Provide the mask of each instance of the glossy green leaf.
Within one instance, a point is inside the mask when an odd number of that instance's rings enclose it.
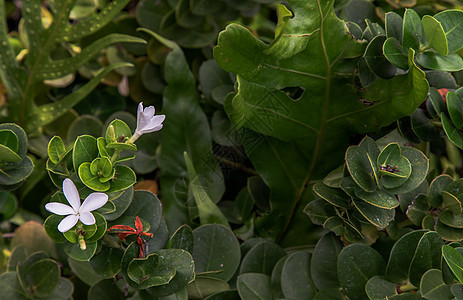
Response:
[[[59,136],[54,136],[50,141],[48,145],[48,149],[47,150],[50,161],[54,163],[54,164],[58,164],[63,156],[66,152],[64,144],[62,140]]]
[[[414,199],[411,204],[407,207],[406,213],[408,218],[412,221],[412,223],[418,226],[422,224],[422,220],[427,214],[430,208],[428,204],[428,199],[426,195],[420,194],[414,198]]]
[[[410,273],[410,266],[415,256],[415,253],[420,242],[422,238],[426,235],[427,231],[421,230],[415,230],[403,236],[396,242],[391,251],[390,257],[387,265],[386,272],[387,279],[395,283],[399,283],[409,278]]]
[[[349,196],[341,190],[332,188],[324,184],[325,183],[317,182],[313,187],[314,192],[319,196],[330,203],[336,206],[344,208],[348,208],[349,206]]]
[[[431,231],[425,234],[420,240],[418,244],[411,263],[409,273],[410,280],[413,285],[418,286],[423,274],[428,270],[434,268],[439,268],[442,254],[441,249],[443,242],[440,236],[437,232]]]
[[[91,169],[91,163],[89,162],[85,162],[79,165],[81,166],[78,168],[78,172],[80,180],[88,187],[93,190],[100,192],[104,192],[109,190],[111,185],[110,182],[103,182],[99,181],[100,177],[97,175],[92,174]]]
[[[18,150],[19,142],[18,138],[14,132],[8,129],[2,129],[0,132],[0,160],[4,162],[19,162],[22,158],[15,152]]]
[[[439,21],[431,16],[427,15],[422,18],[423,29],[430,46],[436,50],[440,55],[446,56],[449,51],[448,47],[447,38],[443,28]]]
[[[208,276],[228,281],[233,276],[239,265],[241,256],[238,241],[232,232],[226,227],[222,225],[209,224],[201,226],[193,231],[194,242],[193,257],[195,261],[195,269],[196,273],[215,271],[221,271]]]
[[[195,276],[194,267],[195,269],[195,264],[190,254],[184,250],[178,249],[165,249],[153,252],[159,256],[158,270],[175,270],[175,276],[170,280],[168,284],[152,287],[147,289],[147,292],[153,296],[157,296],[158,297],[170,295],[183,289],[186,285],[194,280]]]
[[[18,208],[18,202],[14,194],[7,192],[0,192],[0,220],[7,220],[11,218],[16,212]]]
[[[285,261],[281,273],[281,286],[285,299],[291,300],[302,299],[311,299],[315,293],[316,289],[313,285],[313,281],[310,272],[312,254],[306,251],[300,251],[290,255]]]
[[[88,291],[88,295],[87,300],[121,300],[125,299],[124,293],[115,286],[113,279],[102,280],[97,282],[93,284]]]
[[[353,202],[355,206],[362,215],[370,222],[376,226],[381,228],[385,228],[389,223],[389,222],[393,220],[395,215],[395,209],[384,209],[370,204],[362,200],[357,198],[352,198]]]
[[[427,44],[424,29],[420,18],[417,12],[411,9],[406,9],[403,20],[403,32],[402,43],[404,50],[408,52],[408,49],[411,48],[416,51],[419,51],[420,47]]]
[[[310,273],[315,287],[319,290],[334,287],[339,285],[337,274],[337,258],[342,249],[342,242],[334,235],[329,233],[321,237],[314,249],[310,266]]]
[[[392,78],[396,73],[396,68],[383,54],[383,46],[386,40],[386,36],[380,35],[373,38],[367,47],[365,51],[364,58],[369,68],[378,76],[385,79]]]
[[[441,236],[444,240],[449,241],[461,241],[463,238],[463,229],[448,226],[443,223],[439,220],[438,220],[435,225],[435,229]]]
[[[391,299],[391,296],[397,295],[397,291],[396,286],[394,283],[388,281],[381,276],[374,276],[368,280],[365,286],[365,290],[367,295],[369,299],[374,300]]]
[[[463,216],[460,214],[455,214],[449,209],[445,209],[440,213],[439,217],[439,221],[446,225],[450,227],[459,228],[463,228]]]
[[[158,255],[154,254],[151,254],[145,258],[141,259],[134,259],[129,265],[128,270],[128,274],[130,278],[134,281],[139,284],[138,289],[146,289],[152,287],[164,285],[168,284],[173,278],[176,274],[176,268],[158,268]]]
[[[394,38],[398,41],[402,41],[403,21],[402,17],[398,14],[394,12],[390,11],[392,12],[387,12],[385,18],[385,23],[386,35],[388,38]]]
[[[194,238],[192,230],[188,225],[184,225],[182,226],[176,230],[165,246],[166,248],[183,249],[191,253],[193,252],[194,240]]]
[[[442,125],[445,132],[450,141],[455,144],[458,148],[463,149],[463,136],[454,126],[447,116],[443,113],[442,112],[440,116],[442,124]]]
[[[27,294],[23,289],[21,286],[16,272],[3,272],[0,276],[0,288],[2,291],[2,297],[6,297],[9,299],[13,299],[24,300],[29,299],[28,295]]]
[[[401,147],[402,155],[404,157],[407,159],[412,167],[411,173],[407,180],[402,184],[396,187],[392,188],[386,188],[386,192],[387,191],[394,194],[403,194],[411,191],[418,187],[425,179],[428,172],[429,166],[429,159],[422,152],[417,149],[410,147]]]
[[[83,115],[79,116],[70,124],[66,134],[66,138],[67,144],[73,143],[79,136],[84,135],[90,135],[96,138],[100,137],[101,133],[103,129],[103,123],[100,119],[95,116],[91,115]]]
[[[238,276],[237,283],[237,287],[240,298],[244,300],[257,300],[272,299],[272,293],[271,288],[270,277],[266,275],[257,273],[247,273],[242,275]]]
[[[420,66],[430,69],[446,71],[451,72],[458,71],[463,69],[463,60],[458,54],[452,53],[445,56],[435,52],[428,51],[416,55],[416,59]]]
[[[24,289],[34,296],[42,298],[47,296],[51,294],[57,286],[59,282],[60,278],[60,270],[58,264],[54,261],[50,259],[45,259],[35,262],[29,266],[28,266],[26,270],[18,269],[19,277],[20,282]]]
[[[281,274],[283,266],[286,260],[287,256],[285,256],[280,259],[275,265],[272,271],[271,280],[271,284],[273,297],[277,299],[282,298],[284,298],[283,292],[281,286]]]
[[[450,291],[450,286],[448,286],[443,282],[442,275],[441,271],[437,269],[429,269],[423,276],[420,283],[420,287],[421,295],[426,299],[451,299],[452,295]]]
[[[370,193],[365,191],[361,189],[355,189],[355,195],[369,204],[380,208],[388,209],[392,209],[398,206],[399,206],[399,202],[396,197],[382,190],[378,190],[374,192]]]
[[[217,205],[211,200],[200,180],[195,170],[192,162],[186,151],[184,153],[184,157],[188,172],[189,180],[189,186],[193,193],[196,204],[196,208],[198,209],[200,221],[202,225],[214,223],[223,225],[227,227],[230,227],[229,223],[224,215]]]
[[[377,185],[375,181],[376,167],[372,159],[367,152],[363,149],[357,146],[352,146],[347,149],[346,154],[346,164],[351,175],[356,184],[360,186],[364,190],[368,192],[373,192],[377,189]]]
[[[458,95],[453,92],[449,91],[447,94],[447,98],[446,99],[448,111],[453,124],[457,129],[461,129],[463,126],[463,99],[461,99]]]
[[[463,41],[462,37],[463,27],[463,11],[455,9],[450,9],[440,12],[433,17],[438,21],[439,21],[445,32],[446,37],[448,42],[448,51],[452,53],[457,51],[463,47]]]
[[[430,205],[436,208],[441,206],[439,205],[441,205],[443,201],[441,193],[449,184],[453,182],[453,178],[449,176],[444,174],[437,177],[431,182],[429,189],[429,201]]]
[[[425,111],[419,108],[411,115],[411,123],[413,132],[415,133],[417,137],[424,141],[432,141],[437,140],[440,136],[440,132],[438,128],[432,123],[432,119],[429,119]]]
[[[241,264],[239,274],[250,273],[260,273],[265,274],[270,276],[274,267],[278,260],[286,255],[286,253],[281,247],[274,243],[269,241],[264,241],[251,248],[243,258]]]
[[[209,299],[208,296],[215,294],[217,298],[222,297],[226,300],[230,298],[225,298],[228,294],[217,295],[217,294],[230,290],[230,287],[228,283],[222,280],[216,278],[212,278],[206,277],[200,276],[202,277],[196,277],[195,280],[186,287],[188,293],[188,297],[198,299]],[[235,298],[237,296],[235,293]]]
[[[87,135],[80,136],[76,141],[75,140],[72,156],[75,171],[79,169],[80,165],[86,162],[91,163],[98,155],[98,150],[96,140],[94,137]]]
[[[105,278],[112,278],[119,272],[122,258],[124,251],[121,249],[117,248],[103,247],[103,249],[89,260],[92,268],[96,274],[103,276]]]
[[[462,254],[452,247],[447,245],[443,245],[445,246],[442,246],[442,254],[445,260],[452,271],[453,273],[460,282],[463,282],[463,258]]]
[[[404,70],[408,69],[408,58],[407,54],[403,49],[399,41],[394,37],[390,37],[385,40],[385,41],[382,48],[382,53],[383,51],[384,56],[390,63],[399,68]]]
[[[86,243],[86,249],[84,250],[81,249],[78,243],[73,243],[67,242],[64,246],[64,252],[70,257],[75,260],[80,261],[88,261],[95,253],[97,248],[97,244],[96,242],[90,243]]]
[[[375,250],[363,244],[353,244],[343,249],[339,255],[337,263],[337,271],[340,284],[347,296],[353,299],[359,299],[366,297],[365,290],[365,285],[370,278],[375,276],[384,274],[385,262],[379,253]]]
[[[122,215],[120,218],[110,222],[109,227],[115,225],[119,224],[119,220],[130,220],[131,224],[126,224],[133,227],[134,225],[135,216],[138,216],[150,224],[150,228],[149,232],[154,233],[156,232],[161,223],[162,211],[161,204],[159,200],[155,195],[150,192],[146,191],[135,191],[133,194],[133,198],[130,205]]]

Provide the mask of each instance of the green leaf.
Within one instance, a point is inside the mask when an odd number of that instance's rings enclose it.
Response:
[[[114,212],[104,213],[104,216],[107,221],[111,221],[116,219],[118,218],[127,210],[131,203],[134,195],[133,187],[126,189],[120,196],[116,198],[111,201],[114,205],[115,206],[115,210]]]
[[[52,163],[57,164],[59,163],[66,152],[64,144],[62,140],[59,136],[54,136],[49,142],[47,150],[49,158]]]
[[[410,265],[414,259],[416,251],[422,238],[427,234],[427,231],[421,230],[415,230],[401,237],[395,244],[391,251],[390,257],[387,266],[386,271],[386,275],[389,280],[396,283],[399,283],[409,278]]]
[[[463,282],[463,257],[461,253],[459,251],[448,245],[443,245],[442,248],[442,254],[445,260],[452,271],[453,273],[460,282],[460,283]]]
[[[410,265],[409,275],[410,281],[413,285],[418,286],[423,274],[428,270],[434,268],[440,268],[441,258],[442,254],[441,249],[443,242],[440,236],[437,232],[431,231],[425,234],[420,240],[418,244],[412,261]]]
[[[158,270],[175,270],[176,272],[174,277],[170,280],[168,284],[152,287],[147,289],[147,292],[152,295],[158,297],[170,295],[183,289],[186,285],[194,280],[195,274],[194,270],[195,266],[193,259],[189,253],[180,249],[165,249],[153,252],[159,256]]]
[[[442,271],[435,269],[429,269],[423,276],[420,283],[420,288],[421,294],[424,298],[429,299],[453,299],[452,295],[450,291],[450,286],[446,285],[443,281],[442,276]]]
[[[444,30],[448,43],[448,51],[452,53],[460,50],[463,46],[463,40],[462,36],[463,28],[463,12],[460,10],[454,9],[451,9],[440,12],[433,17],[440,23]]]
[[[81,164],[86,162],[90,164],[98,155],[98,150],[96,140],[97,139],[93,137],[88,135],[85,135],[78,137],[74,144],[73,152],[72,155],[74,170],[78,170]],[[88,167],[88,171],[90,171],[89,169]]]
[[[408,52],[409,47],[416,51],[419,51],[421,46],[425,46],[427,44],[424,29],[420,18],[418,13],[411,9],[406,9],[404,14],[403,25],[403,32],[402,43],[404,50]]]
[[[239,272],[240,275],[246,273],[260,273],[265,274],[270,276],[275,265],[280,259],[286,255],[286,253],[281,247],[274,243],[269,241],[264,241],[252,247],[246,254],[243,258],[241,264]]]
[[[385,79],[392,78],[396,73],[396,67],[392,64],[389,61],[383,54],[383,48],[386,40],[386,36],[380,35],[373,38],[366,48],[364,56],[366,62],[371,71],[372,71],[378,76]]]
[[[368,192],[373,192],[377,189],[376,176],[376,166],[369,153],[368,154],[365,150],[358,146],[352,146],[347,149],[345,159],[346,157],[346,165],[352,178],[355,182],[358,185],[364,190]]]
[[[18,138],[14,132],[8,129],[0,130],[0,160],[4,162],[19,162],[22,158],[16,153],[18,149],[19,143]]]
[[[357,198],[352,198],[353,202],[355,206],[362,215],[370,222],[376,226],[381,228],[385,228],[389,223],[389,222],[393,220],[395,215],[395,209],[384,209],[370,204]]]
[[[394,37],[389,37],[384,43],[382,49],[383,53],[387,60],[395,66],[401,69],[405,70],[409,68],[408,62],[408,58],[407,54],[402,47],[399,41]]]
[[[281,286],[285,299],[291,300],[304,299],[311,299],[315,293],[316,289],[311,278],[310,271],[312,255],[306,251],[300,251],[290,255],[285,261],[281,273]]]
[[[131,130],[125,122],[121,120],[117,119],[114,119],[108,126],[105,135],[105,137],[107,144],[116,143],[123,143],[132,136],[132,134]]]
[[[206,277],[200,276],[202,277],[196,277],[195,280],[186,287],[188,293],[188,297],[199,299],[218,299],[214,297],[210,298],[206,298],[211,295],[216,295],[216,297],[220,297],[219,299],[235,299],[237,295],[236,292],[230,294],[229,298],[225,298],[230,292],[230,287],[228,283],[222,280],[216,278],[212,278]],[[229,291],[225,294],[219,295],[216,294],[227,291]]]
[[[353,244],[343,249],[339,255],[337,265],[338,266],[337,271],[340,284],[347,296],[353,299],[361,299],[361,297],[365,298],[365,285],[370,278],[375,276],[384,274],[385,262],[379,253],[374,249],[362,244]]]
[[[272,299],[272,293],[271,288],[270,277],[266,275],[262,274],[254,273],[249,273],[238,276],[237,283],[237,288],[240,298],[244,300],[258,300]]]
[[[450,227],[457,228],[463,228],[463,216],[460,214],[455,214],[449,209],[445,209],[440,213],[439,217],[439,221],[446,225]]]
[[[445,190],[448,185],[453,182],[453,178],[448,175],[444,174],[440,175],[434,179],[431,183],[429,187],[429,191],[428,195],[429,199],[429,204],[433,207],[435,208],[440,207],[443,201],[441,194],[442,191]]]
[[[194,240],[194,238],[192,230],[189,226],[185,224],[176,230],[165,246],[165,248],[178,249],[183,249],[191,253],[193,252]]]
[[[126,166],[122,165],[119,165],[115,167],[115,176],[114,180],[111,180],[111,182],[109,190],[107,190],[107,193],[112,193],[122,191],[132,186],[136,183],[136,175],[134,171],[130,168]]]
[[[392,12],[387,12],[385,18],[386,35],[388,38],[394,38],[398,41],[402,41],[403,21],[402,17],[398,14],[394,12],[390,11]]]
[[[315,247],[310,265],[310,272],[314,285],[318,290],[322,290],[326,288],[330,288],[339,286],[339,283],[337,273],[337,262],[338,256],[343,247],[341,241],[333,233],[329,233],[320,238]]]
[[[0,276],[0,288],[2,291],[2,297],[6,297],[8,299],[26,300],[31,298],[26,293],[21,286],[16,272],[3,272]],[[4,8],[0,7],[0,11]]]
[[[7,220],[14,216],[18,208],[18,202],[16,198],[12,193],[6,192],[0,192],[0,220]]]
[[[103,276],[105,278],[112,278],[119,272],[122,258],[124,252],[122,249],[116,248],[107,247],[103,247],[103,249],[89,260],[92,268],[96,274]]]
[[[350,198],[346,193],[339,189],[336,189],[329,187],[323,183],[319,182],[317,182],[313,187],[313,191],[319,196],[333,205],[339,207],[344,208],[348,208],[349,206],[349,202]]]
[[[189,180],[189,186],[193,193],[196,204],[196,208],[198,209],[200,221],[202,225],[214,223],[223,225],[229,228],[231,228],[226,218],[218,207],[210,198],[207,193],[205,189],[201,184],[200,180],[187,153],[188,152],[184,152],[184,157],[188,172]]]
[[[397,290],[395,284],[386,280],[381,276],[374,276],[368,280],[365,286],[365,290],[367,295],[369,299],[374,300],[391,299],[391,296],[397,295]]]
[[[445,132],[450,141],[455,144],[458,148],[463,149],[463,135],[454,127],[452,123],[449,119],[445,114],[446,113],[441,113],[440,117],[441,119],[442,125]]]
[[[54,261],[50,259],[44,259],[35,262],[25,268],[18,269],[18,273],[21,284],[25,290],[29,292],[33,296],[42,298],[47,296],[51,294],[57,286],[59,282],[60,278],[60,270],[58,264]]]
[[[80,261],[87,261],[91,258],[92,258],[95,253],[97,248],[97,244],[96,242],[90,243],[86,243],[86,249],[84,250],[81,249],[78,243],[71,243],[67,242],[64,246],[64,252],[70,257],[75,260]]]
[[[398,206],[399,206],[399,202],[396,197],[382,190],[378,190],[374,192],[370,193],[365,191],[361,189],[355,189],[355,195],[369,204],[377,207],[390,210]]]
[[[436,70],[440,70],[444,71],[451,72],[459,71],[463,69],[463,59],[459,55],[455,53],[451,53],[445,56],[443,56],[436,52],[427,51],[422,53],[417,54],[416,59],[419,65],[426,68]]]
[[[227,281],[231,278],[239,266],[241,253],[240,255],[239,243],[233,233],[226,227],[222,225],[208,224],[210,225],[202,225],[193,231],[194,241],[193,257],[195,261],[195,269],[196,273],[210,272],[213,271],[218,272],[208,276],[220,279]]]
[[[126,299],[123,292],[119,288],[115,287],[114,280],[112,279],[105,279],[107,280],[102,280],[92,284],[88,292],[87,300],[122,300]]]
[[[440,22],[431,16],[425,15],[422,19],[423,28],[428,41],[430,46],[436,50],[437,52],[443,56],[447,55],[449,51],[448,47],[447,38],[443,28]]]
[[[99,180],[99,176],[92,174],[91,169],[91,163],[89,162],[85,162],[79,165],[81,166],[78,169],[79,178],[85,185],[93,190],[100,192],[104,192],[109,190],[111,186],[109,182],[102,182]]]
[[[140,289],[144,289],[157,286],[165,285],[169,283],[173,278],[176,274],[176,268],[158,268],[158,255],[154,254],[150,254],[149,256],[143,259],[134,259],[129,265],[128,270],[128,274],[130,278],[140,285],[137,287]]]
[[[461,99],[458,95],[451,91],[450,90],[447,94],[447,98],[446,99],[448,111],[453,124],[457,129],[461,129],[463,126],[463,99]]]

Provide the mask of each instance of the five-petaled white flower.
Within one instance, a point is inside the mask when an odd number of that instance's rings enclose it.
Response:
[[[130,140],[132,143],[136,140],[143,134],[158,131],[163,127],[162,123],[165,119],[166,115],[159,115],[155,116],[155,110],[154,106],[150,106],[143,109],[143,104],[144,103],[140,102],[138,107],[137,114],[137,126],[135,132]]]
[[[83,224],[88,225],[95,224],[95,218],[91,212],[103,206],[108,201],[108,197],[105,193],[94,192],[87,197],[81,205],[79,193],[75,185],[70,178],[66,178],[63,182],[63,192],[67,200],[71,206],[62,203],[52,202],[45,205],[45,209],[57,215],[67,215],[58,225],[58,230],[63,233],[70,229],[80,220]]]

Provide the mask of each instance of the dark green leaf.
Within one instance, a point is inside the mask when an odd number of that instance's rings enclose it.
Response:
[[[195,269],[196,273],[215,271],[220,271],[217,273],[208,275],[209,276],[227,281],[231,278],[239,266],[240,260],[240,253],[239,244],[234,235],[229,229],[221,225],[210,224],[201,226],[193,231],[194,243],[193,255],[195,262]]]
[[[406,70],[409,66],[408,65],[408,58],[407,54],[403,49],[399,41],[394,37],[389,37],[384,43],[382,50],[384,55],[388,61],[398,68]]]
[[[442,275],[441,271],[436,269],[429,269],[423,276],[420,283],[420,288],[421,294],[424,298],[429,299],[452,299],[452,295],[450,291],[450,286],[448,286],[443,282]]]
[[[427,51],[422,53],[417,54],[416,59],[419,65],[426,68],[435,70],[439,70],[451,72],[458,71],[463,69],[463,59],[459,55],[455,53],[451,53],[445,56],[443,56],[436,52]]]
[[[365,290],[365,285],[371,277],[384,274],[385,262],[379,253],[375,250],[363,244],[353,244],[343,249],[339,255],[337,264],[338,266],[337,271],[340,284],[346,294],[353,299],[363,299],[366,297]]]
[[[463,12],[459,10],[445,10],[435,15],[434,18],[439,21],[445,32],[447,38],[448,44],[448,52],[455,52],[463,47],[463,40],[462,36],[463,28]]]
[[[262,274],[254,273],[248,273],[238,276],[237,282],[237,286],[238,292],[242,300],[263,300],[272,299],[272,293],[271,288],[270,277],[266,275]]]
[[[316,289],[313,283],[310,273],[312,255],[306,251],[300,251],[290,255],[285,261],[281,274],[281,288],[286,299],[290,300],[307,299],[311,299],[315,293]]]
[[[442,254],[453,273],[460,282],[460,283],[463,282],[463,258],[462,254],[452,247],[447,245],[443,245],[445,246],[442,246]]]
[[[339,283],[337,275],[337,262],[338,256],[342,249],[342,243],[335,235],[328,233],[318,241],[313,252],[312,260],[310,266],[310,273],[315,286],[319,290],[339,286]]]
[[[447,38],[443,28],[439,21],[429,15],[425,15],[422,19],[423,28],[427,39],[430,46],[436,50],[437,52],[443,56],[447,55],[449,51],[447,42]]]
[[[393,77],[396,73],[396,67],[392,64],[389,61],[383,54],[383,45],[386,40],[386,36],[380,35],[373,38],[369,44],[365,51],[364,57],[366,62],[368,66],[378,77],[386,79]]]
[[[365,289],[367,295],[369,299],[374,300],[391,299],[391,296],[397,295],[397,290],[395,284],[386,280],[381,276],[375,276],[370,278],[366,284]]]
[[[244,257],[241,264],[239,274],[250,273],[262,273],[270,276],[274,267],[278,260],[286,255],[286,253],[281,247],[274,243],[269,241],[263,241],[252,248]]]
[[[403,27],[403,32],[402,43],[404,50],[408,52],[409,47],[416,51],[419,51],[421,46],[427,45],[426,38],[421,20],[417,12],[411,9],[406,9],[404,16]]]

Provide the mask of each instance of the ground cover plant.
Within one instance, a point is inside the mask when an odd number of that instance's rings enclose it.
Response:
[[[102,0],[0,0],[0,259],[0,295],[6,299],[353,299],[463,299],[463,169],[461,156],[463,147],[463,4],[458,1],[393,0],[162,0],[158,1]]]

